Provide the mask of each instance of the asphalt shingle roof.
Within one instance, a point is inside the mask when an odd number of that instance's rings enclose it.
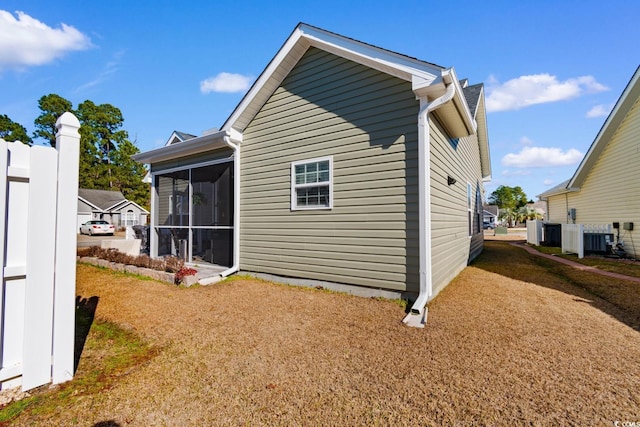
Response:
[[[475,116],[483,85],[484,84],[481,83],[463,88],[463,93],[466,101],[469,107],[472,117],[476,117]]]
[[[78,195],[89,202],[101,209],[106,209],[114,205],[119,202],[126,200],[120,191],[101,190],[91,189],[86,189],[80,188],[78,191]]]

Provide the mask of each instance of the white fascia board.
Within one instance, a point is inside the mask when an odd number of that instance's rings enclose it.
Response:
[[[166,143],[165,142],[165,146],[167,146],[171,145],[173,140],[176,138],[179,138],[177,139],[181,140],[178,136],[175,131],[174,131],[168,139]]]
[[[86,199],[80,196],[78,196],[78,199],[89,205],[97,210],[100,210],[100,208],[96,205],[92,203]]]
[[[551,189],[536,196],[537,197],[541,200],[545,200],[552,196],[556,196],[568,193],[573,192],[579,191],[579,188],[571,188],[561,187],[563,188],[555,189],[556,190]]]
[[[136,154],[131,157],[138,162],[149,164],[191,155],[197,154],[219,148],[227,147],[224,141],[224,137],[230,134],[225,131],[221,131],[214,133],[205,135],[187,140],[179,144],[174,144],[145,152]]]
[[[149,213],[149,211],[148,211],[133,201],[131,200],[126,199],[118,203],[107,209],[105,210],[108,211],[112,211],[117,210],[121,211],[125,206],[129,205],[133,205],[139,209],[144,213]]]
[[[465,123],[465,125],[470,134],[474,134],[477,130],[477,124],[469,109],[463,93],[462,87],[459,81],[459,79],[453,66],[447,70],[443,70],[443,79],[446,81],[451,78],[451,84],[454,84],[456,88],[456,96],[454,97],[454,101],[461,114],[461,117]]]
[[[310,45],[380,71],[411,82],[414,76],[432,83],[441,73],[441,68],[410,57],[389,51],[313,27],[300,25],[305,38],[309,41]]]
[[[441,97],[449,86],[454,86],[454,94],[452,99],[442,108],[438,108],[438,114],[445,120],[452,137],[459,137],[471,135],[476,133],[478,128],[476,121],[473,117],[467,104],[460,83],[453,67],[441,71],[440,77],[432,82],[427,82],[422,80],[416,76],[412,79],[412,88],[418,99],[422,98],[432,100]]]
[[[293,32],[250,89],[231,115],[223,125],[222,130],[229,131],[234,130],[241,134],[250,120],[246,115],[253,115],[251,111],[257,112],[297,63],[308,48],[312,46],[387,74],[409,81],[419,80],[423,85],[429,85],[438,79],[442,72],[442,68],[428,63],[370,45],[316,28],[301,23]]]
[[[130,200],[126,199],[122,199],[124,200],[121,200],[116,203],[105,209],[105,211],[111,211],[117,208],[121,205],[125,204]]]
[[[283,70],[278,70],[285,65],[285,60],[300,41],[302,36],[302,31],[298,27],[293,32],[252,86],[233,112],[223,125],[221,129],[229,131],[233,129],[240,134],[244,130],[244,126],[240,126],[239,130],[235,125],[248,108],[255,101],[262,105],[288,73],[292,67],[287,67]],[[264,93],[268,86],[270,89],[266,95]],[[281,76],[274,81],[274,75]],[[272,81],[271,85],[267,85],[268,81]],[[277,84],[273,84],[277,81]]]

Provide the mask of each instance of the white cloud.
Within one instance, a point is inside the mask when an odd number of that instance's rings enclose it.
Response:
[[[200,91],[205,94],[212,92],[224,92],[228,93],[241,92],[248,90],[254,77],[245,75],[223,72],[222,72],[217,75],[204,80],[200,84]]]
[[[532,105],[572,99],[586,93],[595,93],[608,90],[607,87],[597,82],[593,76],[583,76],[560,81],[556,76],[546,73],[521,76],[500,84],[492,75],[488,80],[486,105],[489,112],[516,110]]]
[[[550,185],[554,184],[554,180],[550,179],[546,179],[543,181],[543,185],[548,186],[552,186]]]
[[[522,169],[518,170],[512,170],[506,169],[502,171],[502,176],[509,177],[527,176],[531,175],[531,171]]]
[[[0,69],[10,67],[21,68],[27,66],[43,65],[63,56],[68,52],[87,49],[92,46],[90,39],[85,35],[73,27],[62,23],[59,28],[52,28],[22,12],[16,12],[17,20],[11,13],[0,9]]]
[[[518,154],[510,153],[501,158],[503,166],[522,168],[535,167],[566,166],[576,164],[583,158],[583,153],[573,148],[565,151],[560,148],[534,147],[524,147]]]
[[[611,111],[612,110],[614,105],[613,104],[607,105],[600,104],[593,107],[586,113],[586,117],[589,118],[595,118],[599,117],[608,116]]]

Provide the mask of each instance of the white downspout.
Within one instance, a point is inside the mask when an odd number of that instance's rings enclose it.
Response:
[[[419,278],[420,282],[419,294],[408,315],[402,321],[409,326],[422,328],[426,324],[427,312],[426,304],[433,292],[432,287],[432,264],[431,229],[431,214],[430,210],[431,200],[430,148],[429,113],[435,110],[451,100],[455,93],[455,86],[452,81],[447,87],[444,94],[429,104],[426,97],[420,97],[420,109],[418,117],[419,192]]]
[[[227,135],[223,137],[224,143],[234,151],[234,190],[233,194],[234,200],[233,210],[234,214],[233,227],[233,262],[231,267],[220,273],[218,277],[204,279],[199,282],[204,285],[212,284],[238,271],[239,270],[240,252],[240,156],[240,145],[231,141],[231,136]]]

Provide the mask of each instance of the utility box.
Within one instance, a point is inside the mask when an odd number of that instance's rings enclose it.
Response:
[[[544,229],[544,240],[543,245],[553,247],[562,247],[562,225],[554,223],[547,223],[543,225]]]
[[[633,229],[634,223],[632,222],[624,222],[623,225],[623,229],[625,230],[632,231]]]

